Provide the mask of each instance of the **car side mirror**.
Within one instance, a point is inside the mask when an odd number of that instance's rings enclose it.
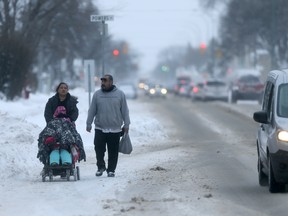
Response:
[[[263,111],[256,111],[258,112],[254,112],[253,117],[254,121],[255,121],[259,123],[267,124],[268,123],[268,119],[267,112]]]

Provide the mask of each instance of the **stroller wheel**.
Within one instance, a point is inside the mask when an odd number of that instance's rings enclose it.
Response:
[[[78,176],[77,172],[77,168],[76,170],[74,167],[73,172],[74,181],[77,181],[77,174]]]
[[[77,180],[80,180],[80,170],[78,166],[76,166],[77,174]]]
[[[51,169],[49,172],[49,180],[50,182],[53,181],[53,171]]]
[[[70,181],[70,169],[66,169],[66,175],[67,181]]]
[[[46,180],[46,175],[44,167],[43,170],[41,172],[42,182],[45,182]]]

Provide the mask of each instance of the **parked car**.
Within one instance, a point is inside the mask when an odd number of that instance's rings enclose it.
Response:
[[[203,88],[204,84],[205,83],[201,82],[199,83],[198,83],[193,87],[191,93],[190,91],[190,96],[192,100],[192,101],[197,100],[201,99],[200,98],[200,96],[198,95],[202,88]]]
[[[127,99],[137,99],[138,95],[137,92],[137,88],[132,84],[118,84],[117,87],[124,92]]]
[[[224,81],[217,79],[213,79],[200,83],[198,83],[193,89],[193,94],[191,95],[192,99],[196,100],[200,100],[204,101],[209,100],[222,100],[227,101],[228,99],[228,86],[225,81]]]
[[[257,100],[260,104],[263,96],[264,85],[261,81],[258,75],[249,74],[245,74],[238,77],[235,81],[231,83],[229,91],[229,102],[234,103],[235,103],[239,100]]]
[[[159,97],[166,98],[168,92],[166,88],[163,86],[159,84],[157,84],[155,85],[150,87],[149,92],[149,94],[150,98]]]
[[[265,85],[265,88],[261,111],[254,112],[253,118],[256,122],[260,123],[257,134],[258,169],[258,177],[259,183],[262,187],[268,184],[270,193],[280,192],[285,189],[285,185],[288,184],[288,96],[288,70],[277,70],[269,72]]]

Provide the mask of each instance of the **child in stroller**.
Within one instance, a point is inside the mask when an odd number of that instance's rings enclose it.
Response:
[[[74,181],[80,180],[80,171],[79,167],[75,165],[80,156],[80,152],[76,144],[70,145],[70,147],[69,148],[66,144],[62,145],[58,142],[57,143],[53,137],[48,137],[45,142],[45,144],[50,146],[51,150],[51,151],[48,158],[47,156],[46,162],[43,169],[42,176],[42,181],[45,182],[47,176],[49,177],[49,181],[53,181],[53,176],[58,176],[60,174],[61,178],[66,178],[68,182],[69,181],[71,176],[73,177]]]
[[[75,181],[80,179],[80,172],[79,167],[74,165],[77,161],[86,160],[85,152],[83,147],[83,143],[80,134],[76,130],[75,126],[69,119],[65,118],[65,108],[58,107],[62,115],[56,115],[47,125],[42,131],[39,136],[38,143],[38,154],[37,156],[44,165],[44,167],[41,173],[42,177],[42,181],[46,181],[46,177],[49,176],[49,181],[53,181],[53,176],[58,176],[65,177],[69,181],[71,176],[73,176]]]

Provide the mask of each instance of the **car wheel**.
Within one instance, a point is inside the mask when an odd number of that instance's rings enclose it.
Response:
[[[258,157],[258,177],[259,185],[262,186],[267,186],[268,184],[268,178],[264,172],[263,171],[263,165],[261,161],[259,155]]]
[[[270,193],[276,193],[281,191],[285,189],[285,185],[277,183],[274,176],[274,172],[272,167],[272,163],[269,155],[268,164],[269,168],[268,177],[268,181],[269,189]]]

